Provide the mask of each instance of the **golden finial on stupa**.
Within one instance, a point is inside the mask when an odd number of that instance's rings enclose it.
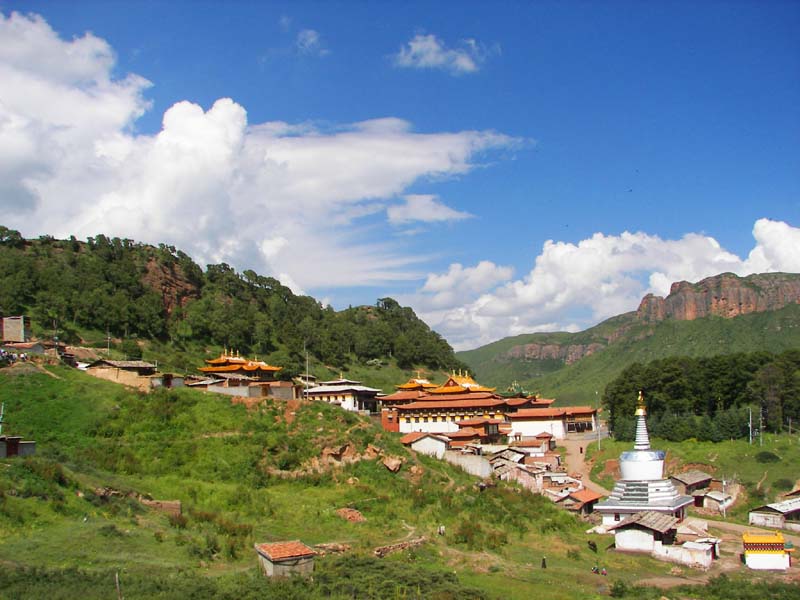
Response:
[[[638,396],[637,403],[637,407],[635,412],[635,416],[646,416],[646,408],[644,399],[642,391],[640,389]]]

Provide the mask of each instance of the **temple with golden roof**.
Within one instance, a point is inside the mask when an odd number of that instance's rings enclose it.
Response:
[[[462,423],[475,419],[486,420],[498,420],[504,423],[500,429],[509,439],[520,440],[531,439],[542,433],[548,433],[557,439],[563,438],[567,433],[579,431],[592,431],[596,426],[596,410],[590,407],[574,407],[550,408],[554,400],[541,398],[536,395],[524,396],[522,394],[509,398],[496,394],[496,389],[481,385],[467,372],[451,372],[444,383],[438,386],[418,376],[403,384],[397,385],[397,391],[390,395],[378,397],[382,405],[381,422],[384,430],[404,433],[421,432],[446,434],[459,431]]]
[[[207,366],[197,369],[207,375],[225,378],[236,377],[244,378],[259,381],[263,381],[273,379],[276,373],[282,369],[282,367],[273,366],[263,361],[246,359],[240,356],[238,352],[229,351],[225,348],[218,358],[205,360]]]

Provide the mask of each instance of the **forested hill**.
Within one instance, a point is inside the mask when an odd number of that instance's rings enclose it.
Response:
[[[425,366],[432,369],[462,368],[448,343],[408,309],[389,297],[378,300],[375,306],[354,307],[338,312],[311,297],[296,295],[274,278],[261,276],[250,270],[238,273],[227,264],[208,265],[205,271],[180,250],[160,243],[159,247],[99,235],[84,242],[76,239],[57,240],[45,235],[35,240],[24,240],[18,232],[0,226],[0,315],[26,314],[32,317],[34,331],[49,338],[55,333],[63,341],[78,343],[88,338],[105,340],[106,333],[119,340],[155,340],[179,350],[194,345],[232,348],[243,354],[254,354],[284,368],[281,375],[287,377],[302,371],[306,348],[312,359],[339,369],[352,363],[392,357],[399,367]]]

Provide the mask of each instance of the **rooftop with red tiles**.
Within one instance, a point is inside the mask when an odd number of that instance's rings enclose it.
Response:
[[[312,556],[316,554],[314,550],[298,540],[291,541],[257,544],[255,546],[257,551],[272,561],[276,561],[285,559]]]

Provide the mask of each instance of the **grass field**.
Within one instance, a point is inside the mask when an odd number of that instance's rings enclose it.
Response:
[[[302,404],[291,412],[283,403],[269,402],[255,411],[231,405],[229,399],[185,389],[144,395],[63,367],[48,367],[45,373],[30,365],[0,371],[0,397],[6,403],[5,432],[37,440],[37,456],[0,460],[0,598],[108,598],[115,594],[114,574],[119,574],[125,598],[554,598],[597,598],[607,596],[616,581],[632,586],[643,577],[667,576],[671,566],[642,556],[620,555],[607,548],[611,538],[599,540],[597,554],[588,548],[587,524],[540,497],[502,483],[481,492],[471,477],[445,463],[411,454],[398,443],[399,436],[381,431],[369,421],[324,404]],[[258,574],[252,543],[298,538],[309,544],[337,542],[350,545],[350,553],[317,558],[314,580],[269,582]],[[323,447],[349,443],[360,453],[371,444],[406,461],[400,472],[394,475],[377,460],[366,460],[312,474],[306,468]],[[371,556],[374,547],[423,535],[430,539],[426,545],[379,560]],[[141,505],[138,494],[183,501],[183,518],[172,518]],[[343,506],[358,509],[367,520],[352,524],[334,512]],[[595,563],[609,568],[608,579],[590,574]],[[100,488],[113,488],[120,494],[105,497]],[[780,455],[794,461],[793,446]],[[438,525],[446,525],[446,536],[435,535]],[[639,590],[632,597],[659,597]]]

